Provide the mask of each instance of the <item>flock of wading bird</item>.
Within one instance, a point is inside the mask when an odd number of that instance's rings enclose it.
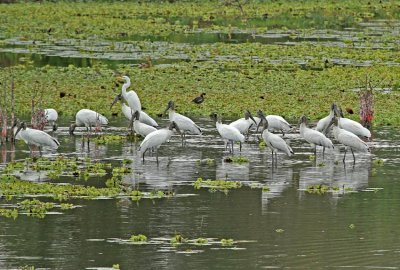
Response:
[[[167,128],[159,128],[157,122],[142,110],[140,99],[135,91],[127,91],[131,83],[129,77],[123,76],[124,83],[120,94],[116,96],[111,106],[120,101],[123,115],[132,122],[129,123],[134,132],[144,137],[139,149],[144,163],[145,153],[150,150],[156,152],[156,158],[158,164],[158,156],[157,149],[164,143],[170,140],[174,129],[181,134],[183,145],[186,134],[201,135],[203,130],[189,118],[176,112],[173,101],[169,101],[164,114],[168,111],[170,124]],[[317,146],[323,146],[323,156],[326,148],[334,148],[334,144],[327,136],[332,126],[334,136],[337,141],[345,146],[343,161],[345,163],[346,153],[350,148],[355,163],[354,151],[369,152],[369,146],[361,138],[370,140],[371,136],[370,131],[359,123],[343,117],[341,109],[333,102],[329,115],[318,121],[316,129],[307,128],[307,118],[303,115],[299,120],[300,136],[312,146],[316,155]],[[220,117],[215,113],[210,116],[216,121],[216,128],[225,143],[225,150],[229,148],[229,152],[234,153],[234,142],[239,142],[240,152],[251,127],[258,129],[262,126],[262,137],[272,153],[272,162],[277,159],[277,152],[280,151],[291,157],[295,153],[281,136],[270,132],[275,131],[285,133],[293,128],[283,117],[276,115],[265,115],[260,109],[254,118],[247,109],[245,117],[228,124],[223,124]],[[45,147],[56,149],[60,145],[58,141],[44,131],[28,128],[24,122],[19,122],[12,128],[16,139],[23,140],[29,145],[36,145],[40,148]],[[108,126],[108,119],[97,112],[87,109],[82,109],[76,115],[75,122],[70,127],[69,131],[72,136],[76,127],[85,126],[89,135],[92,127]],[[53,109],[46,109],[45,113],[48,123],[53,124],[53,130],[56,130],[57,112]],[[198,104],[203,103],[205,92],[198,96],[192,101]]]

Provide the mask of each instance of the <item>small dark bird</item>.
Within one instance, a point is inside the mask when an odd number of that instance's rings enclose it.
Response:
[[[206,93],[201,93],[200,96],[197,97],[192,100],[192,102],[193,102],[197,104],[201,104],[204,100],[204,95],[205,97]]]
[[[354,114],[354,112],[352,108],[348,107],[346,107],[345,110],[350,114]]]

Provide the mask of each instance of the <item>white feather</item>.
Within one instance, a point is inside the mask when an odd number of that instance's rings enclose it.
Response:
[[[318,131],[308,128],[305,123],[301,123],[300,128],[300,135],[309,143],[313,145],[316,145],[325,147],[330,148],[334,148],[332,141],[329,139],[322,133]]]
[[[25,129],[21,129],[17,135],[17,137],[20,133],[20,138],[25,141],[28,145],[35,145],[41,147],[45,147],[53,149],[57,149],[60,144],[57,139],[54,138],[48,134],[46,132],[34,129],[27,128]]]
[[[293,151],[289,145],[279,136],[268,131],[270,130],[266,129],[265,129],[262,134],[262,137],[264,141],[265,141],[267,145],[273,152],[277,151],[281,151],[288,155],[288,156],[292,156],[293,155]]]
[[[357,136],[351,132],[348,131],[337,126],[333,126],[333,132],[336,140],[342,144],[346,146],[351,148],[352,150],[356,150],[362,152],[366,152],[370,151],[368,145]]]
[[[338,118],[338,124],[339,128],[346,130],[358,136],[361,136],[369,138],[371,137],[371,133],[368,129],[364,127],[359,123],[350,119],[346,118]]]
[[[99,121],[101,125],[108,125],[108,119],[102,115],[92,110],[86,109],[81,109],[81,110],[77,112],[75,122],[77,126],[82,126],[89,127],[96,126],[97,121]]]
[[[158,127],[158,126],[157,122],[146,113],[144,111],[140,111],[139,114],[139,120],[140,122],[154,127]],[[121,106],[122,112],[127,119],[130,120],[132,119],[133,111],[130,107],[123,103],[122,104]]]
[[[155,131],[148,134],[142,142],[140,146],[140,151],[142,154],[148,149],[153,148],[157,148],[163,143],[164,143],[170,139],[173,133],[173,131],[167,128],[163,128]]]
[[[169,121],[171,122],[175,122],[181,131],[182,132],[188,132],[191,134],[200,135],[202,131],[201,131],[200,127],[195,124],[191,119],[178,113],[176,113],[173,109],[169,110]]]
[[[272,132],[273,131],[281,131],[286,132],[290,130],[292,128],[290,124],[282,117],[278,115],[267,115],[266,118],[268,122],[268,130]],[[262,118],[258,117],[254,117],[255,123],[256,121],[257,127],[260,123]],[[252,123],[252,125],[253,127],[254,123]]]
[[[221,136],[224,140],[237,141],[238,141],[243,143],[245,140],[245,136],[239,132],[239,130],[229,125],[223,124],[219,122],[217,122],[216,125],[218,131]]]
[[[135,120],[133,124],[133,128],[135,132],[139,134],[143,137],[145,137],[149,134],[157,130],[157,129],[152,126],[150,126],[146,124],[140,122],[140,120]]]
[[[250,119],[241,118],[229,124],[229,126],[236,128],[242,134],[247,134],[249,129],[253,122],[254,125],[254,122]]]
[[[126,76],[121,77],[125,80],[125,82],[122,87],[122,95],[123,97],[127,102],[130,108],[134,111],[141,111],[141,103],[139,98],[136,92],[131,90],[127,92],[127,89],[131,84],[130,78]]]

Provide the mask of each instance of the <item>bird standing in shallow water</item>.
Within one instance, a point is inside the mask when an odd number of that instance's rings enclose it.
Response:
[[[191,133],[189,134],[201,135],[202,131],[200,127],[195,124],[191,119],[187,117],[175,112],[175,106],[173,101],[169,101],[166,110],[164,111],[164,115],[168,110],[169,112],[169,121],[171,122],[175,122],[176,124],[179,128],[181,132],[182,144],[183,146],[185,140],[186,132]]]
[[[334,146],[331,140],[327,138],[324,134],[318,131],[308,128],[306,124],[307,122],[307,118],[303,115],[300,119],[300,134],[303,139],[304,139],[314,147],[314,153],[316,156],[316,149],[317,145],[323,147],[323,154],[324,156],[325,148],[334,148]]]
[[[44,110],[46,119],[48,123],[52,126],[54,132],[55,131],[57,130],[57,126],[56,122],[58,118],[58,114],[56,110],[49,108],[51,109],[46,109]]]
[[[365,137],[368,139],[372,138],[371,137],[371,133],[368,129],[364,127],[359,123],[353,120],[346,118],[344,118],[342,110],[340,108],[336,108],[336,114],[339,128],[346,130],[356,135],[361,137]]]
[[[283,136],[285,135],[284,131],[285,132],[289,131],[292,127],[284,118],[278,115],[269,115],[265,116],[262,110],[258,110],[257,113],[257,117],[254,118],[257,124],[256,123],[257,128],[258,128],[262,119],[265,118],[268,122],[268,127],[269,131],[278,131],[282,132]]]
[[[319,120],[316,127],[316,130],[326,135],[327,134],[332,121],[335,116],[336,109],[336,105],[334,102],[331,106],[331,110],[328,116],[325,117]]]
[[[197,97],[192,100],[192,102],[196,103],[197,104],[201,104],[204,100],[205,98],[203,97],[207,94],[205,93],[201,93],[200,96]]]
[[[272,154],[272,163],[274,163],[274,151],[275,153],[275,158],[277,162],[277,152],[280,151],[284,152],[285,154],[289,156],[289,157],[293,155],[294,153],[290,146],[279,136],[268,131],[268,120],[264,117],[260,123],[263,122],[262,137],[265,142],[267,145],[271,150]]]
[[[353,156],[353,164],[355,164],[355,156],[353,150],[356,150],[362,152],[369,152],[369,148],[368,145],[357,136],[351,132],[348,131],[339,127],[338,119],[334,118],[332,122],[333,122],[333,131],[335,139],[344,145],[345,145],[345,150],[343,160],[344,163],[345,161],[347,149],[349,147],[351,151]]]
[[[156,157],[157,163],[158,165],[158,149],[162,143],[169,141],[169,140],[173,134],[173,129],[175,128],[179,134],[180,130],[178,126],[175,122],[171,122],[169,126],[166,128],[160,129],[150,133],[147,135],[140,145],[139,150],[142,155],[143,161],[144,163],[144,156],[147,150],[151,149],[155,149],[156,153]]]
[[[255,120],[248,109],[245,112],[244,118],[241,118],[229,124],[230,126],[234,127],[239,130],[240,133],[247,136],[248,138],[248,131],[252,124],[257,124]]]
[[[225,143],[225,150],[229,141],[231,145],[230,150],[231,153],[235,152],[233,148],[235,140],[240,142],[240,152],[242,144],[245,140],[245,136],[239,132],[239,130],[234,127],[230,126],[231,125],[222,124],[221,120],[216,113],[212,113],[211,117],[215,122],[216,120],[216,127],[219,133],[223,139]]]
[[[69,131],[70,135],[74,135],[74,131],[77,126],[84,126],[87,128],[87,132],[91,131],[91,127],[99,125],[108,125],[108,119],[102,115],[92,110],[88,109],[81,109],[81,110],[77,112],[75,119],[75,123],[71,125]]]
[[[27,145],[28,143],[28,146],[34,145],[39,147],[40,154],[41,152],[42,147],[44,147],[56,150],[59,146],[60,144],[57,139],[54,138],[45,132],[44,131],[28,128],[27,127],[25,123],[26,122],[21,122],[16,132],[15,133],[15,138],[24,140]]]
[[[143,137],[145,137],[152,132],[156,131],[157,129],[154,127],[141,122],[139,117],[141,112],[137,111],[133,114],[133,129],[135,132]]]

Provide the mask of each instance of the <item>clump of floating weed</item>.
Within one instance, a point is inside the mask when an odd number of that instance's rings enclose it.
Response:
[[[384,160],[380,159],[374,159],[373,162],[374,165],[380,166],[384,164]]]
[[[330,190],[329,186],[323,185],[315,185],[307,187],[306,191],[311,194],[316,194],[321,195],[326,193]]]
[[[199,165],[206,165],[211,166],[215,165],[215,160],[213,159],[201,159],[203,160],[198,160],[195,162]]]
[[[10,209],[0,208],[0,216],[8,218],[11,218],[16,219],[18,216],[18,210],[16,208]]]
[[[198,245],[204,245],[208,244],[208,239],[204,238],[196,238],[198,239],[194,239],[194,243]]]
[[[262,150],[266,148],[267,144],[266,145],[265,141],[261,141],[258,146],[259,146],[259,149]]]
[[[143,194],[140,190],[132,190],[130,194],[131,199],[134,201],[138,201],[142,198]]]
[[[113,264],[112,269],[120,269],[120,268],[119,264]]]
[[[226,162],[230,163],[230,162],[242,164],[240,163],[248,163],[249,161],[250,160],[246,157],[242,156],[229,156],[231,157],[227,157],[223,160]]]
[[[222,246],[232,246],[234,244],[234,240],[230,238],[228,239],[221,239],[221,241],[220,241]]]
[[[94,137],[93,140],[95,143],[100,144],[118,143],[125,141],[126,141],[126,137],[125,136],[117,135],[99,135],[101,136]]]
[[[255,189],[258,188],[262,189],[262,192],[269,192],[270,190],[271,189],[267,186],[260,183],[252,183],[250,186],[251,189]]]
[[[183,243],[187,241],[187,239],[183,238],[182,235],[178,234],[174,235],[171,239],[170,242],[172,246],[176,246]]]
[[[201,178],[197,178],[197,180],[193,183],[195,189],[206,188],[208,188],[213,192],[218,190],[227,193],[229,189],[234,189],[241,188],[243,184],[239,181],[216,180],[212,180],[210,179],[204,180]]]
[[[132,235],[129,240],[135,243],[140,244],[147,243],[147,236],[146,236],[142,234],[137,234],[139,235]]]
[[[16,171],[19,171],[24,169],[25,167],[25,163],[23,162],[9,162],[5,167],[3,170],[3,173],[6,174],[10,174]]]
[[[26,211],[28,216],[36,217],[40,218],[44,218],[47,211],[53,208],[54,208],[54,203],[48,202],[42,202],[36,199],[32,199],[34,200],[25,200],[21,202],[20,203],[20,209],[24,210]]]

